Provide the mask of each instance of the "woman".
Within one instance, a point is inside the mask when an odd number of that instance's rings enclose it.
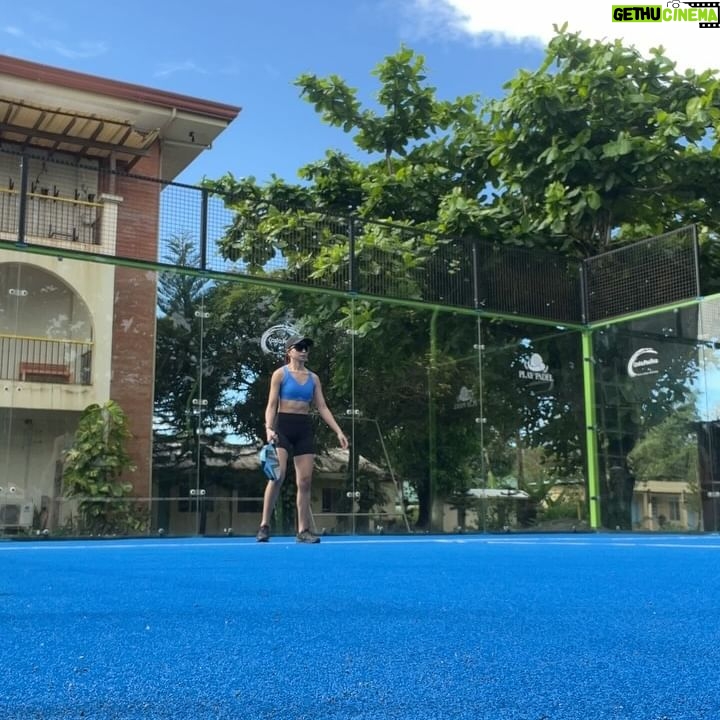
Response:
[[[336,434],[342,449],[348,449],[348,440],[337,423],[326,403],[318,376],[306,368],[305,364],[313,341],[308,337],[294,336],[286,342],[286,355],[287,363],[273,372],[265,415],[267,442],[275,444],[278,453],[280,478],[277,482],[268,481],[265,491],[261,524],[256,537],[258,542],[268,542],[270,535],[270,524],[271,516],[286,474],[289,455],[293,454],[297,488],[296,500],[298,525],[297,541],[304,543],[317,543],[321,541],[311,530],[311,485],[315,451],[312,421],[309,415],[310,404],[314,404],[320,416]]]

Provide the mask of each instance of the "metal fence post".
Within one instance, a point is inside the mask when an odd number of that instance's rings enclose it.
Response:
[[[589,312],[589,308],[588,285],[587,281],[588,263],[588,259],[582,259],[580,262],[580,286],[581,318],[581,322],[584,324],[590,322]]]
[[[478,240],[474,239],[472,242],[473,286],[473,305],[475,310],[480,309],[480,295],[479,280],[480,272],[479,263]]]
[[[23,153],[20,158],[20,167],[21,171],[19,208],[18,227],[18,233],[17,246],[27,246],[25,236],[27,209],[27,192],[29,172],[29,158]]]
[[[207,188],[203,188],[201,191],[201,207],[200,230],[200,270],[207,270],[207,254],[208,232],[208,216],[209,192]]]
[[[348,217],[349,222],[348,229],[349,251],[349,291],[352,293],[358,293],[357,282],[357,269],[355,255],[355,218],[353,214]]]

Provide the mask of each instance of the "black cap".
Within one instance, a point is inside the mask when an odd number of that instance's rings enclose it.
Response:
[[[292,348],[299,344],[305,344],[310,348],[313,344],[313,340],[307,337],[303,336],[292,336],[287,340],[286,345],[286,350],[288,351]]]

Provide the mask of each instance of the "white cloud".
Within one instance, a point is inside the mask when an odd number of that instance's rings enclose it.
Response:
[[[477,0],[413,0],[422,27],[432,24],[454,33],[461,32],[482,42],[497,44],[532,44],[544,46],[554,36],[553,23],[560,26],[567,21],[569,32],[579,32],[586,39],[614,40],[618,38],[628,45],[633,45],[646,56],[651,47],[663,46],[667,56],[678,64],[678,70],[693,68],[699,71],[720,67],[717,48],[720,44],[720,28],[700,28],[697,22],[622,23],[612,21],[611,6],[619,0],[596,0],[586,3],[576,0],[548,0],[544,2],[529,0],[509,0],[502,2],[481,2]]]
[[[107,52],[107,47],[103,42],[85,41],[80,41],[74,46],[70,46],[58,41],[47,41],[42,43],[32,43],[37,47],[46,47],[51,49],[63,57],[73,59],[84,59],[97,57]]]
[[[178,73],[191,73],[206,74],[205,70],[199,66],[192,60],[186,60],[173,63],[169,62],[159,66],[154,73],[154,77],[166,77]]]
[[[71,46],[60,41],[47,38],[36,32],[30,33],[16,26],[4,26],[1,31],[27,43],[32,47],[39,50],[50,50],[66,58],[81,59],[97,57],[107,52],[107,46],[102,42],[78,40]]]
[[[6,26],[2,29],[4,33],[11,35],[15,37],[23,37],[24,35],[23,31],[19,28],[14,26]]]

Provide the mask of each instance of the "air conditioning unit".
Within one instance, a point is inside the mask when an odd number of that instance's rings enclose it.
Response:
[[[33,520],[33,503],[25,501],[22,491],[17,489],[14,485],[9,487],[0,487],[0,528],[31,528]]]
[[[15,504],[5,504],[0,502],[0,527],[19,527],[28,528],[32,526],[33,518],[33,507],[32,503]]]

